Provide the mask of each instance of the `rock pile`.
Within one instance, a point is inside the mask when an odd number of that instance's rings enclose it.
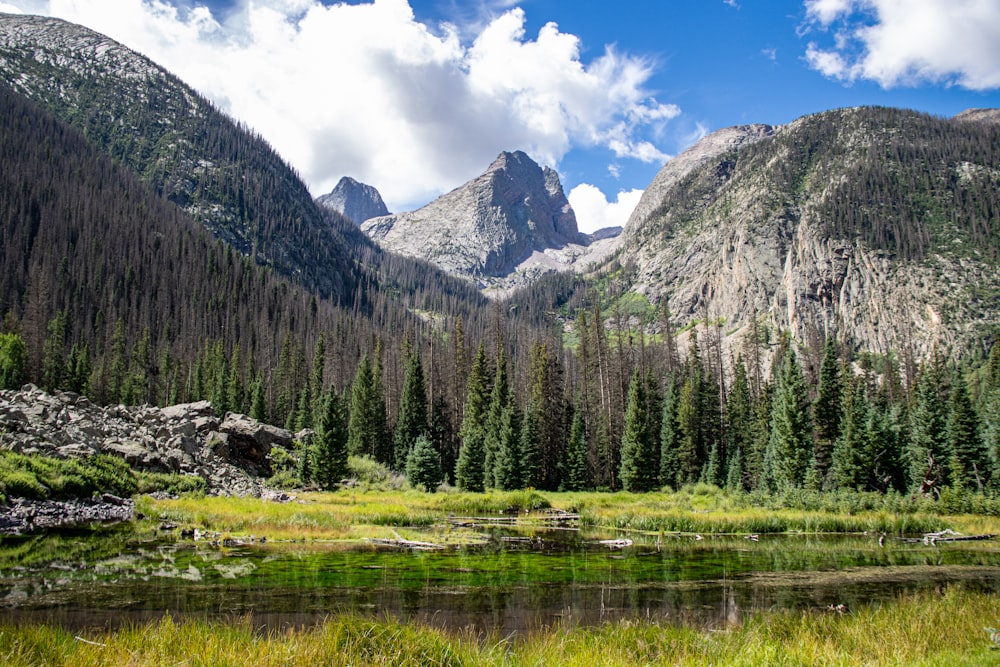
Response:
[[[151,406],[98,406],[85,397],[71,392],[47,393],[31,384],[16,391],[0,391],[0,448],[26,454],[40,454],[64,458],[83,458],[102,453],[119,456],[137,470],[198,475],[205,479],[208,493],[231,495],[260,495],[262,491],[261,477],[270,474],[270,453],[273,446],[291,447],[293,437],[291,433],[239,414],[227,413],[220,418],[208,401],[159,408]]]

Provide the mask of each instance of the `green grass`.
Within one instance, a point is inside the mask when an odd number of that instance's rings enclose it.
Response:
[[[820,610],[804,612],[758,612],[732,627],[701,628],[680,624],[624,621],[591,628],[556,627],[518,638],[455,633],[389,620],[378,621],[351,615],[332,617],[316,627],[271,631],[257,630],[251,617],[230,623],[170,619],[108,631],[73,633],[46,625],[0,625],[0,662],[7,665],[97,666],[102,665],[292,665],[296,664],[363,665],[645,665],[743,666],[758,665],[1000,665],[1000,654],[982,626],[1000,624],[1000,601],[996,596],[953,588],[940,595],[925,593],[842,613]]]

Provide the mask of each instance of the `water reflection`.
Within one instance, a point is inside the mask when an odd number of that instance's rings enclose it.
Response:
[[[135,533],[122,529],[4,539],[0,544],[0,617],[42,619],[74,626],[113,626],[128,620],[146,620],[166,613],[221,618],[250,614],[263,626],[307,625],[344,611],[393,616],[439,626],[509,634],[556,625],[590,625],[622,618],[645,618],[723,627],[740,622],[744,614],[775,608],[826,608],[843,610],[910,591],[931,589],[955,582],[992,592],[1000,588],[1000,550],[994,543],[961,543],[933,546],[892,542],[881,548],[874,537],[763,536],[758,543],[732,537],[697,539],[664,536],[639,539],[625,549],[610,549],[598,542],[608,535],[584,532],[550,531],[526,534],[495,530],[478,546],[455,550],[415,552],[371,548],[335,549],[327,544],[242,545],[229,548]]]

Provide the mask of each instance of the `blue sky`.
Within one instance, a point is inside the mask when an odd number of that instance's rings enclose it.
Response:
[[[412,209],[480,174],[501,150],[522,150],[559,171],[583,229],[623,223],[641,192],[664,162],[710,131],[742,123],[784,124],[802,115],[837,107],[873,104],[912,108],[947,117],[970,107],[1000,107],[1000,0],[987,0],[585,0],[480,0],[382,0],[341,4],[303,0],[0,0],[0,10],[49,14],[89,26],[153,58],[262,134],[301,173],[316,196],[327,191],[345,174],[377,186],[393,210]]]

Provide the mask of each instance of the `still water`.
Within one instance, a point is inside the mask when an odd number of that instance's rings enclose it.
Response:
[[[439,551],[413,551],[319,543],[245,544],[230,546],[134,531],[124,526],[86,531],[0,539],[0,620],[44,620],[74,627],[101,627],[157,618],[166,613],[225,619],[250,614],[261,627],[308,625],[344,611],[416,621],[441,627],[510,634],[559,625],[590,625],[623,618],[646,618],[722,627],[756,610],[780,608],[826,608],[843,610],[917,590],[938,589],[954,584],[1000,593],[1000,544],[994,541],[928,545],[889,539],[881,547],[876,537],[776,535],[753,541],[737,537],[635,536],[633,545],[613,550],[599,540],[624,536],[582,531],[516,531],[490,528],[477,545]]]

